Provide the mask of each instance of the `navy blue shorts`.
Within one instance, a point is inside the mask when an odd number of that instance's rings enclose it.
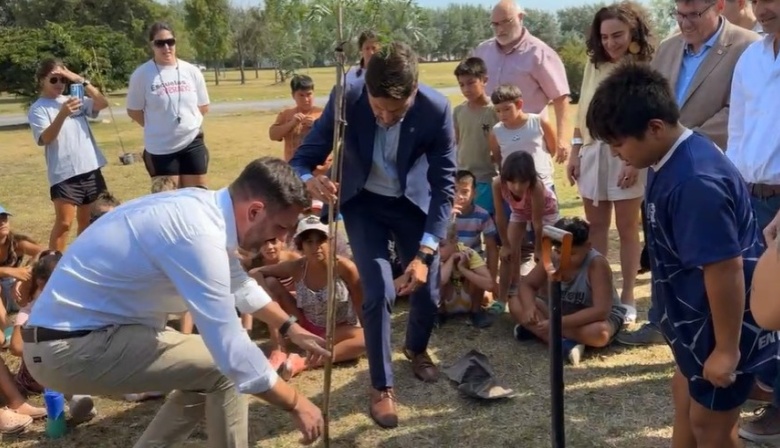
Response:
[[[672,349],[676,364],[688,381],[689,396],[700,405],[710,410],[723,412],[732,410],[741,406],[748,400],[757,380],[766,385],[774,385],[778,374],[778,362],[773,359],[768,360],[763,364],[753,369],[749,372],[738,374],[734,383],[726,388],[719,388],[701,377],[701,370],[690,376],[691,370],[699,369],[697,362],[689,351],[682,349],[676,351],[667,338],[667,343]]]

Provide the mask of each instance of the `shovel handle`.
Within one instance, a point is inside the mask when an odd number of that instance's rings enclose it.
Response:
[[[571,260],[572,234],[568,232],[550,225],[544,225],[543,231],[541,260],[550,280],[553,281],[560,281],[560,271],[568,269]],[[553,260],[553,243],[560,244],[560,258],[557,267]]]

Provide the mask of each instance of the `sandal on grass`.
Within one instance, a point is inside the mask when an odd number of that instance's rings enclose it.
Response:
[[[0,434],[16,434],[21,432],[33,422],[33,418],[27,415],[19,414],[7,408],[0,408]]]

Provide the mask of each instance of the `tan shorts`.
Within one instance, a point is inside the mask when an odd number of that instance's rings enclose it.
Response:
[[[580,161],[580,173],[577,182],[581,197],[592,200],[597,207],[599,201],[616,201],[634,199],[643,196],[646,182],[647,172],[646,168],[640,171],[637,181],[631,188],[623,189],[617,185],[624,165],[619,158],[612,156],[609,146],[603,142],[595,141],[582,147],[579,153]]]

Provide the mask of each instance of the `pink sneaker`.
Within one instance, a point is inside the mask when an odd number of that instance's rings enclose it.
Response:
[[[274,370],[278,370],[284,364],[287,359],[287,354],[279,350],[273,350],[270,355],[268,359],[271,366]]]
[[[292,354],[288,356],[288,357],[281,370],[280,376],[283,380],[288,381],[293,377],[297,375],[306,370],[306,359],[297,354]]]

